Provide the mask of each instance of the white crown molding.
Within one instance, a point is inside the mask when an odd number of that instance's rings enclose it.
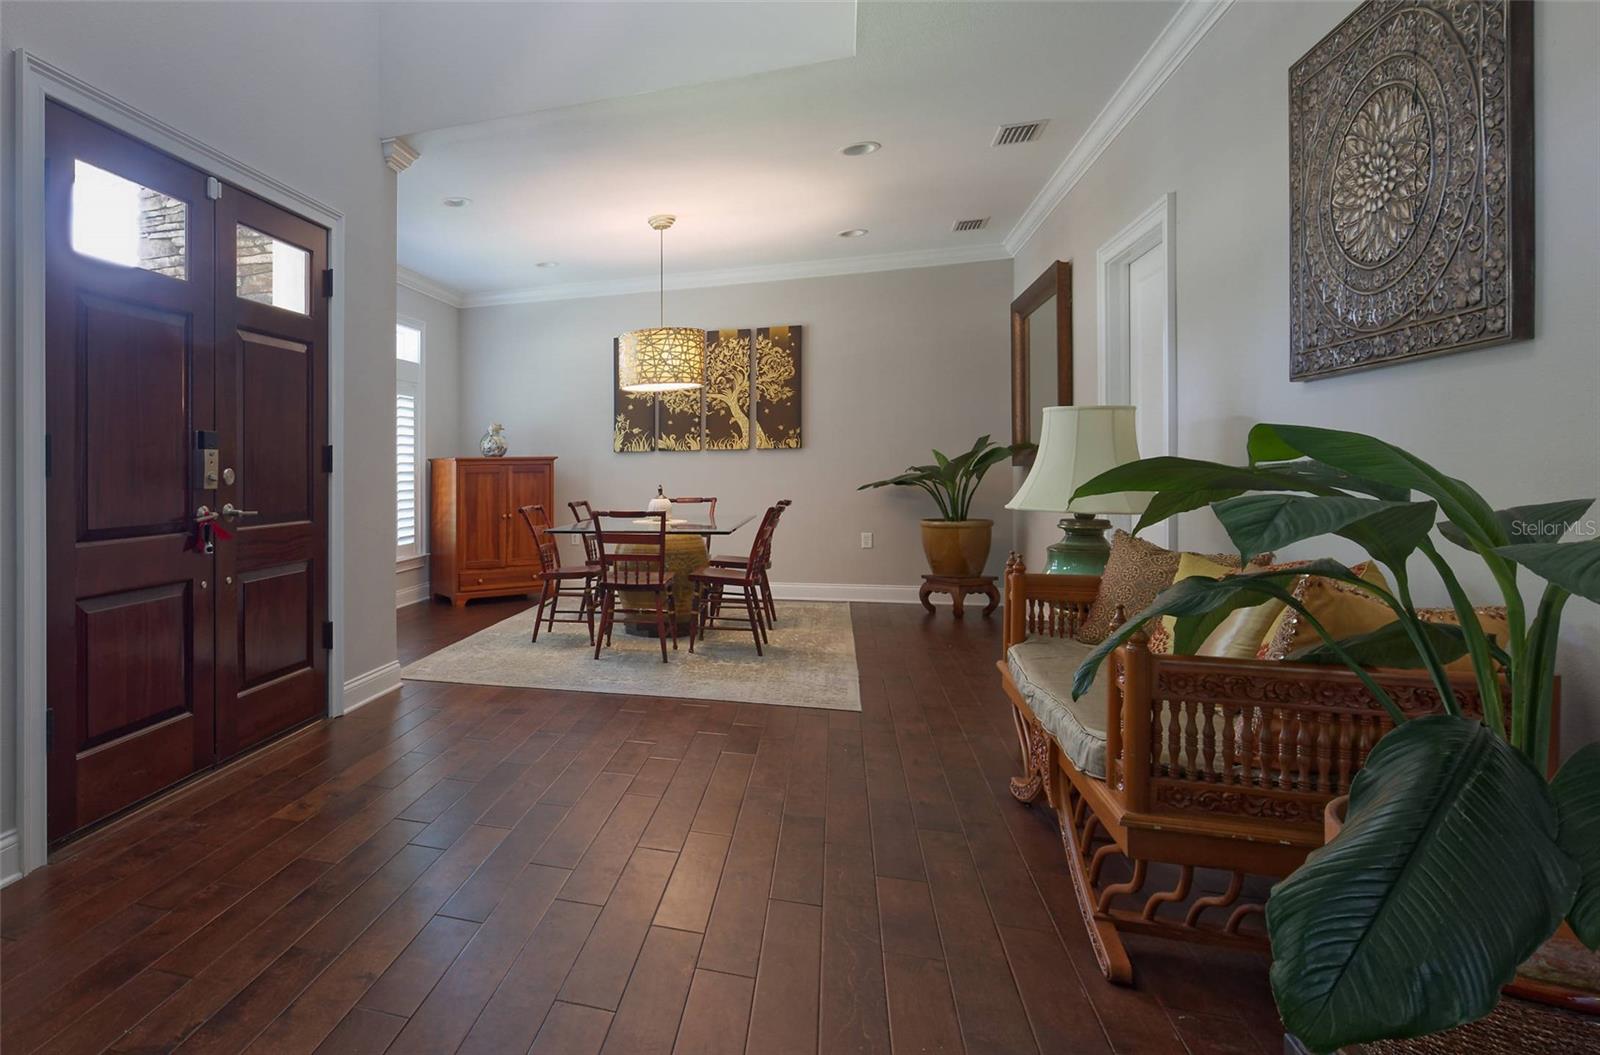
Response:
[[[389,168],[397,173],[403,172],[421,155],[404,137],[393,137],[380,140],[384,159]]]
[[[943,266],[1010,259],[1011,255],[1003,245],[991,245],[891,253],[831,260],[819,260],[685,273],[667,277],[666,288],[672,291]],[[465,294],[461,306],[469,308],[590,298],[657,291],[657,276],[566,284],[503,291]]]
[[[396,271],[396,284],[458,309],[464,306],[465,297],[461,292],[437,282],[409,269],[397,266]]]
[[[1007,252],[1014,258],[1105,150],[1180,65],[1207,32],[1229,8],[1234,0],[1186,0],[1102,109],[1004,239]]]

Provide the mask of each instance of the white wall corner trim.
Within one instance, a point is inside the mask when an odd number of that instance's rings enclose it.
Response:
[[[408,586],[396,588],[396,608],[402,608],[410,605],[427,601],[430,596],[430,584],[428,580]]]
[[[46,603],[44,438],[45,434],[45,123],[47,99],[57,100],[105,124],[330,229],[329,266],[338,272],[346,266],[345,219],[341,212],[135,108],[20,48],[15,53],[15,261],[16,432],[17,586],[17,843],[20,871],[27,872],[46,864],[48,775],[45,730],[47,703],[45,619]],[[338,714],[343,702],[331,688],[343,684],[345,488],[338,483],[344,476],[345,325],[346,283],[337,284],[329,309],[329,440],[336,452],[329,515],[328,617],[335,625],[335,642],[327,660],[328,713]]]
[[[806,261],[677,274],[667,278],[665,288],[672,290],[710,288],[812,278],[947,266],[1009,259],[1013,254],[1003,245],[989,245],[903,252],[835,259]],[[656,275],[636,278],[600,281],[467,294],[460,306],[467,308],[571,300],[656,291],[660,282]]]
[[[347,715],[377,698],[401,687],[401,667],[397,660],[390,662],[346,681],[343,686],[343,714]]]
[[[1234,0],[1187,0],[1123,81],[1007,235],[1003,243],[1010,255],[1015,256],[1136,114],[1148,102],[1231,5]]]
[[[396,267],[396,280],[398,285],[458,309],[464,306],[465,297],[461,292],[404,267]]]
[[[17,830],[13,829],[0,833],[0,889],[21,878],[20,842]]]

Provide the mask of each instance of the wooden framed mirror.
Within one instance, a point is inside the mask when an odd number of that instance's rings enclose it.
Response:
[[[1037,443],[1044,406],[1072,405],[1072,303],[1071,262],[1055,261],[1011,303],[1011,362],[1012,444]],[[1033,451],[1013,456],[1013,465],[1032,465]]]

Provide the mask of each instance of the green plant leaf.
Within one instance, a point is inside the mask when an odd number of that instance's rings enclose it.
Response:
[[[1497,547],[1495,553],[1529,570],[1570,593],[1600,604],[1600,538],[1575,543],[1526,543]]]
[[[1579,869],[1557,843],[1557,813],[1548,787],[1526,758],[1477,722],[1443,715],[1415,719],[1382,737],[1353,783],[1346,825],[1338,837],[1309,856],[1304,866],[1274,887],[1266,911],[1274,958],[1269,976],[1285,1027],[1316,1051],[1329,1051],[1354,1042],[1422,1035],[1476,1019],[1491,1010],[1516,969],[1554,930],[1572,903]]]
[[[1241,555],[1244,564],[1258,554],[1272,551],[1297,542],[1331,533],[1341,533],[1349,526],[1384,513],[1403,512],[1413,524],[1420,514],[1422,535],[1431,530],[1434,503],[1400,503],[1348,496],[1309,496],[1286,494],[1252,494],[1213,503],[1211,507]],[[1371,534],[1387,538],[1394,529],[1387,520],[1380,530]],[[1410,510],[1413,505],[1427,507],[1421,510]],[[1397,521],[1403,518],[1391,517],[1388,521]]]
[[[1289,491],[1317,490],[1307,482],[1296,477],[1266,470],[1172,456],[1160,456],[1141,459],[1118,466],[1091,479],[1077,489],[1074,498],[1121,492],[1154,492],[1210,490],[1234,490],[1236,494],[1252,490]]]
[[[1551,784],[1551,793],[1556,803],[1559,819],[1559,842],[1580,868],[1581,876],[1578,894],[1567,918],[1577,936],[1591,949],[1600,948],[1600,742],[1592,742],[1583,747],[1566,761]]]
[[[1257,463],[1256,468],[1298,477],[1320,487],[1337,489],[1341,491],[1353,491],[1386,501],[1406,502],[1410,500],[1411,492],[1409,488],[1365,479],[1313,459],[1298,459],[1293,461],[1281,462]]]
[[[1438,507],[1432,500],[1394,504],[1375,511],[1370,516],[1349,524],[1333,533],[1358,544],[1371,556],[1399,575],[1411,554],[1425,543],[1432,528]]]
[[[1415,669],[1425,665],[1408,630],[1400,622],[1390,622],[1366,633],[1341,639],[1339,643],[1346,653],[1364,666],[1376,668]],[[1417,626],[1433,647],[1441,663],[1450,663],[1467,653],[1466,636],[1459,626],[1418,621]],[[1342,664],[1345,660],[1322,642],[1299,650],[1287,657],[1288,661],[1328,664]]]
[[[1558,541],[1584,514],[1593,503],[1594,499],[1576,499],[1547,503],[1532,504],[1496,510],[1495,515],[1511,544]],[[1473,548],[1466,534],[1446,521],[1437,526],[1447,539],[1464,548]]]
[[[1505,545],[1504,532],[1487,502],[1465,482],[1449,476],[1403,449],[1359,433],[1285,424],[1258,424],[1250,430],[1248,448],[1252,464],[1304,456],[1364,479],[1421,492],[1437,501],[1445,516],[1471,538],[1486,546]]]

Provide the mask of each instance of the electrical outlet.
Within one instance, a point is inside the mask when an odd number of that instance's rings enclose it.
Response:
[[[863,549],[870,549],[874,547],[873,532],[861,532],[860,537],[860,547]]]

